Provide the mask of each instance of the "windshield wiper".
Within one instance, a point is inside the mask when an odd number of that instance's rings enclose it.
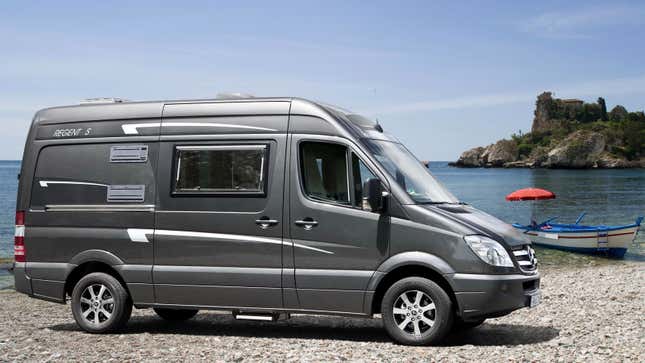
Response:
[[[459,202],[435,201],[429,201],[425,202],[419,202],[419,204],[426,205],[442,205],[446,204],[453,205],[467,205],[467,203],[459,201]]]

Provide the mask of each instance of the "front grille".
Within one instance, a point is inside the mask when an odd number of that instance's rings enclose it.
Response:
[[[513,254],[520,268],[523,272],[532,273],[536,271],[537,269],[538,260],[535,256],[535,252],[530,245],[523,245],[519,249],[513,250]]]

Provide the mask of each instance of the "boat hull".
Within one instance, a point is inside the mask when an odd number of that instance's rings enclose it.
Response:
[[[633,241],[638,230],[638,225],[609,231],[605,231],[555,232],[551,232],[548,230],[525,230],[525,234],[537,245],[566,251],[595,254],[600,253],[620,258],[624,256],[629,246]]]

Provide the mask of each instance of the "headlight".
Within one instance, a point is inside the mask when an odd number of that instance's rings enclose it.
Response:
[[[470,248],[485,262],[491,265],[506,267],[514,267],[513,263],[508,253],[501,244],[487,237],[479,235],[469,235],[464,237],[464,239]]]

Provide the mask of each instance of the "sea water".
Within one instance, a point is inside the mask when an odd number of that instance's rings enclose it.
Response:
[[[430,162],[430,171],[449,188],[459,199],[510,223],[516,222],[529,223],[532,217],[539,222],[551,217],[557,216],[559,222],[568,222],[573,223],[581,212],[588,212],[582,222],[588,224],[625,224],[632,223],[638,215],[645,215],[645,169],[591,170],[511,169],[456,168],[448,166],[448,162]],[[14,218],[17,187],[17,178],[20,168],[20,161],[0,161],[0,258],[11,258],[13,253]],[[600,264],[617,262],[607,259],[538,248],[537,253],[541,264]],[[555,193],[557,198],[553,200],[530,202],[507,202],[504,198],[509,192],[526,187],[535,187],[547,189]],[[635,260],[645,260],[645,232],[641,231],[624,258]],[[0,271],[0,288],[12,279],[4,272]]]
[[[562,223],[574,223],[582,212],[587,212],[580,224],[601,225],[620,225],[634,223],[638,215],[645,215],[645,169],[602,169],[580,170],[548,169],[457,168],[450,167],[447,162],[430,162],[430,171],[449,188],[459,199],[493,215],[506,222],[528,224],[534,218],[538,223],[553,217],[557,217],[556,221]],[[538,258],[541,264],[599,264],[617,262],[614,260],[536,247]],[[539,201],[507,202],[504,197],[513,191],[528,187],[544,188],[555,193],[556,199]],[[627,253],[624,259],[645,261],[645,222]]]

